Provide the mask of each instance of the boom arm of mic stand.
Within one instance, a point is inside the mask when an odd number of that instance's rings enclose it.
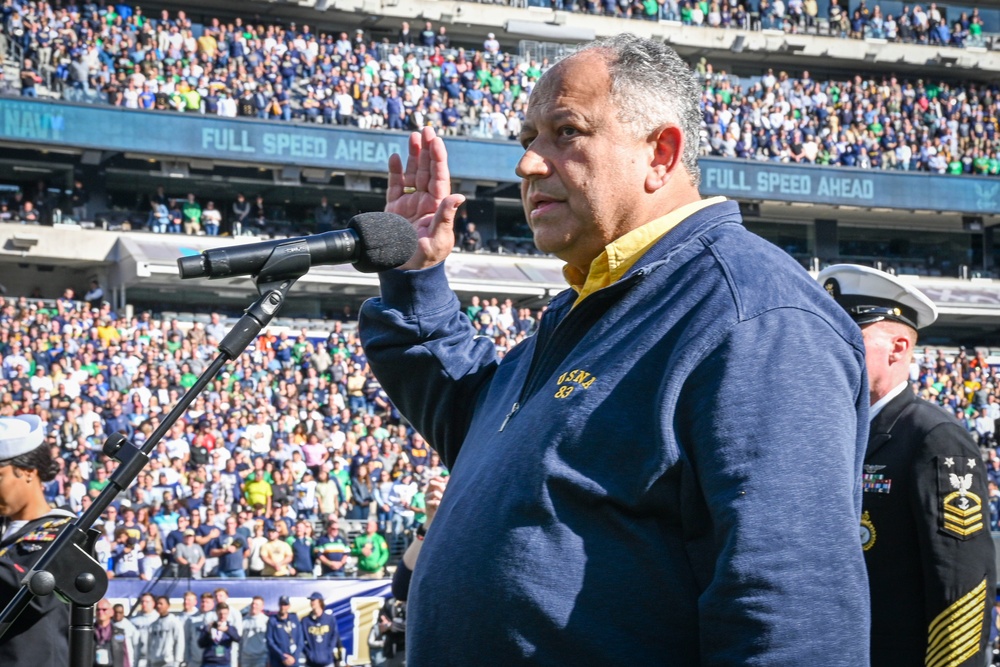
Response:
[[[204,389],[222,370],[228,362],[240,356],[282,306],[290,288],[308,269],[308,263],[299,274],[286,279],[258,285],[259,296],[218,346],[219,353],[140,448],[120,433],[111,434],[105,442],[102,452],[120,462],[106,486],[87,510],[60,533],[22,580],[20,589],[0,612],[0,640],[36,596],[45,596],[54,592],[73,605],[70,657],[70,667],[90,667],[93,663],[93,606],[105,595],[108,585],[107,573],[93,556],[93,548],[100,534],[93,526],[114,499],[132,484],[149,460],[149,455],[164,436]]]

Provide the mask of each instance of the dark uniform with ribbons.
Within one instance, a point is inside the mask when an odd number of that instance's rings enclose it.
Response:
[[[984,665],[996,576],[990,528],[986,471],[978,449],[968,432],[944,410],[915,396],[909,389],[892,399],[872,422],[863,478],[862,544],[870,578],[872,609],[872,666],[937,666]]]
[[[970,432],[941,407],[915,396],[904,374],[902,382],[874,401],[862,482],[861,542],[869,574],[872,618],[871,663],[874,667],[980,667],[985,664],[993,602],[996,595],[996,570],[989,524],[989,501],[985,465]],[[865,326],[883,321],[902,323],[914,331],[935,321],[937,313],[933,303],[913,287],[872,268],[837,264],[820,272],[819,281],[865,331]],[[909,357],[900,354],[893,362],[908,365]],[[869,358],[869,374],[876,372]]]
[[[68,644],[69,606],[54,595],[35,597],[28,608],[23,612],[0,641],[0,665],[7,667],[51,665],[67,665],[69,659]],[[5,604],[18,592],[22,579],[63,528],[69,524],[73,517],[70,513],[57,510],[50,514],[29,522],[0,541],[0,605]]]
[[[74,517],[70,512],[51,509],[44,497],[43,484],[54,477],[56,468],[43,442],[44,426],[36,415],[17,416],[0,418],[0,515],[4,516],[0,528],[0,607],[6,605],[19,591],[23,579],[47,548]],[[69,606],[54,594],[35,598],[11,625],[0,641],[0,664],[4,667],[38,667],[42,665],[67,665],[69,660]]]

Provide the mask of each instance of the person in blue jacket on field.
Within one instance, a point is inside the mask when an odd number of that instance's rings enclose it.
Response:
[[[302,655],[304,641],[301,627],[298,617],[290,613],[290,599],[286,596],[280,596],[279,601],[279,611],[268,620],[266,635],[269,657],[269,662],[272,667],[291,667],[298,664]]]
[[[323,594],[314,591],[309,598],[312,612],[301,619],[301,625],[304,642],[304,654],[306,667],[340,667],[339,657],[342,646],[337,626],[337,620],[332,609],[326,608]]]
[[[230,608],[227,603],[221,602],[216,605],[217,619],[211,623],[202,627],[197,643],[202,650],[202,665],[230,665],[232,661],[232,650],[234,643],[238,643],[241,638],[237,628],[229,623]]]

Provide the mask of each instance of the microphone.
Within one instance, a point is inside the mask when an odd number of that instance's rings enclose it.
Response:
[[[417,235],[409,222],[401,216],[385,212],[371,212],[356,215],[348,222],[348,229],[306,236],[206,250],[198,255],[182,257],[177,260],[181,279],[204,277],[212,279],[244,275],[257,276],[267,267],[267,278],[280,279],[296,274],[301,277],[311,266],[334,264],[351,263],[361,272],[370,273],[392,269],[406,263],[417,250]]]

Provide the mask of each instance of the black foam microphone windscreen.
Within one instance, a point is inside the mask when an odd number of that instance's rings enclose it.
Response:
[[[360,241],[361,255],[354,265],[359,272],[372,273],[392,269],[406,263],[417,250],[417,235],[411,224],[401,216],[386,212],[370,212],[357,215],[350,220],[348,227],[356,232]]]

